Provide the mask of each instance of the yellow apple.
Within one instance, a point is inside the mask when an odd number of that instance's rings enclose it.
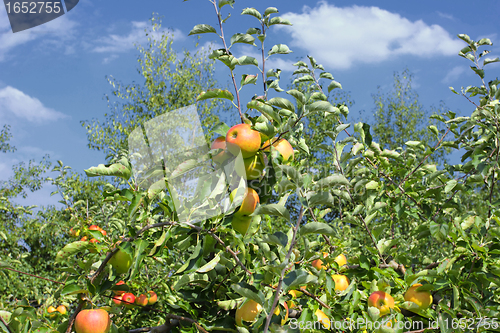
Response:
[[[249,124],[238,124],[229,129],[228,133],[226,135],[226,142],[227,148],[233,155],[237,156],[241,151],[243,158],[247,158],[252,156],[256,154],[260,147],[261,142],[261,138],[259,132],[252,129]]]
[[[265,167],[261,154],[258,153],[253,156],[248,158],[241,159],[237,159],[235,163],[235,169],[238,175],[248,180],[253,180],[258,179],[263,175]],[[241,162],[241,161],[243,161],[243,166]]]
[[[249,299],[248,300],[244,302],[241,306],[237,308],[235,316],[236,324],[239,326],[243,326],[243,321],[248,322],[253,322],[261,311],[262,310],[262,306],[258,303],[253,300]]]
[[[294,156],[293,148],[289,142],[285,139],[281,139],[277,141],[276,142],[276,138],[274,138],[272,142],[273,142],[272,146],[273,145],[283,158],[283,163],[287,163],[293,160]],[[269,146],[271,142],[271,140],[267,140],[269,141],[264,142],[263,147],[267,147],[263,150],[265,151],[270,151],[270,147]]]
[[[250,188],[247,188],[246,193],[244,194],[242,202],[239,209],[235,212],[235,215],[242,216],[247,216],[251,214],[255,211],[257,205],[260,201],[260,199],[257,193],[254,189]],[[231,192],[230,197],[231,202],[233,201],[236,195],[237,189],[236,189]]]
[[[148,300],[148,304],[151,305],[156,303],[157,301],[157,294],[153,291],[149,291],[148,294],[149,295]]]
[[[383,316],[390,313],[390,309],[394,308],[395,303],[393,297],[389,294],[383,291],[377,291],[372,293],[368,299],[368,306],[378,308],[380,312],[380,316]]]
[[[322,324],[325,329],[330,329],[331,322],[327,315],[321,310],[319,309],[318,308],[315,312],[316,317],[317,317],[319,322]]]
[[[337,256],[334,260],[340,267],[345,265],[347,264],[347,260],[344,254],[341,254]]]
[[[57,311],[62,314],[63,314],[63,315],[67,313],[67,309],[64,305],[60,305],[57,307]]]
[[[422,286],[422,284],[418,283],[413,285],[407,290],[407,291],[404,296],[405,301],[413,302],[414,303],[419,306],[420,309],[425,309],[429,307],[433,300],[432,295],[427,291],[417,291],[418,288]]]
[[[144,306],[148,305],[148,297],[146,295],[142,294],[140,294],[135,300],[135,304],[142,306]]]
[[[338,291],[344,291],[348,287],[350,283],[348,278],[344,275],[335,274],[331,276],[335,283],[335,290]]]

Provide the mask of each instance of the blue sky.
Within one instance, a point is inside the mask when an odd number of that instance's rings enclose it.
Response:
[[[163,17],[163,27],[174,30],[174,48],[194,50],[195,37],[187,35],[194,25],[204,23],[217,26],[212,4],[207,0],[130,1],[126,0],[82,0],[72,11],[46,24],[13,34],[4,7],[0,7],[0,125],[10,124],[13,136],[11,143],[17,147],[17,152],[0,155],[0,179],[7,180],[12,174],[11,165],[32,159],[38,161],[47,153],[53,161],[61,160],[78,172],[104,162],[104,154],[86,149],[87,137],[79,121],[102,117],[108,109],[103,96],[113,91],[104,76],[112,76],[122,83],[141,82],[136,70],[138,53],[133,43],[146,45],[145,30],[154,11]],[[282,68],[282,87],[286,87],[294,62],[310,54],[331,73],[355,102],[350,111],[354,118],[374,112],[372,94],[377,93],[379,85],[387,93],[392,85],[394,72],[409,68],[414,75],[414,86],[424,107],[438,106],[442,100],[449,109],[461,115],[469,115],[473,108],[465,99],[450,92],[448,86],[460,87],[479,83],[466,60],[456,55],[464,45],[455,35],[466,32],[474,39],[489,37],[495,44],[490,48],[492,57],[500,55],[500,39],[498,17],[500,6],[499,0],[467,1],[378,1],[376,7],[372,1],[305,1],[237,0],[225,31],[228,36],[256,25],[254,17],[238,15],[244,7],[254,7],[262,12],[269,6],[278,7],[281,16],[288,18],[295,25],[271,29],[267,43],[268,48],[277,43],[287,44],[294,53],[273,58],[267,66]],[[47,187],[18,203],[44,205],[56,203],[61,198],[48,196],[54,188]],[[201,45],[221,45],[215,34],[202,35]],[[238,55],[258,53],[258,49],[244,45],[232,51]],[[217,78],[223,85],[228,83],[227,72],[219,65]],[[488,79],[498,77],[499,64],[490,64]]]

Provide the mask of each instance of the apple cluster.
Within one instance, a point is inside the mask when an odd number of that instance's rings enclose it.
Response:
[[[270,152],[272,145],[282,158],[283,163],[287,163],[293,160],[294,154],[293,148],[286,139],[278,138],[271,139],[259,132],[251,128],[249,124],[244,123],[233,126],[229,129],[225,137],[221,136],[215,139],[211,145],[211,149],[221,149],[223,150],[212,158],[216,164],[220,165],[241,153],[242,159],[237,159],[235,168],[238,175],[249,181],[262,178],[265,174],[266,160],[262,152]],[[244,195],[242,204],[232,217],[232,226],[234,230],[244,235],[246,234],[252,220],[251,214],[255,211],[257,204],[261,202],[258,194],[253,188],[248,188]],[[231,193],[230,199],[232,203],[236,194],[236,190]]]
[[[48,312],[49,317],[53,318],[54,317],[59,313],[62,315],[66,315],[67,314],[67,310],[66,306],[62,305],[58,305],[57,308],[53,306],[49,306],[47,309],[47,314]]]
[[[157,301],[157,295],[154,291],[150,291],[146,294],[148,295],[142,294],[136,297],[133,293],[122,290],[114,290],[113,302],[117,305],[123,305],[126,307],[132,308],[136,305],[141,306],[154,305]],[[126,284],[122,279],[115,285],[117,286]]]

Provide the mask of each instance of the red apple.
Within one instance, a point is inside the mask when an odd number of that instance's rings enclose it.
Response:
[[[148,304],[151,305],[156,303],[157,301],[157,294],[153,291],[149,291],[148,294],[149,295],[148,300]]]
[[[108,312],[102,309],[90,310],[81,310],[76,317],[75,321],[74,326],[76,333],[108,333],[110,329],[111,324],[111,320],[109,316]]]
[[[122,305],[122,295],[116,295],[115,297],[114,295],[112,299],[113,301],[116,305]]]
[[[378,308],[380,311],[380,316],[383,316],[390,313],[390,309],[394,307],[395,303],[393,297],[389,294],[383,291],[377,291],[372,293],[368,299],[368,306]]]
[[[144,306],[148,305],[148,297],[146,295],[142,294],[140,294],[135,300],[135,304],[142,306]]]
[[[98,231],[100,228],[100,227],[96,225],[93,225],[89,226],[90,227],[87,229],[92,230]]]
[[[221,149],[225,150],[221,152],[215,156],[213,156],[213,161],[218,164],[221,164],[232,156],[226,151],[226,141],[225,137],[220,137],[216,138],[213,142],[211,146],[211,149]]]
[[[113,293],[116,295],[121,295],[125,293],[127,291],[119,290],[113,290]],[[116,282],[116,286],[123,285],[126,283],[122,280],[120,281],[117,283]]]
[[[243,158],[247,158],[252,156],[256,154],[260,147],[261,143],[261,139],[260,135],[258,131],[253,130],[249,124],[239,124],[234,126],[230,129],[226,135],[226,140],[227,148],[233,155],[237,156],[241,150]]]
[[[130,293],[124,293],[121,299],[123,303],[126,307],[134,307],[134,305],[136,298],[134,294]]]

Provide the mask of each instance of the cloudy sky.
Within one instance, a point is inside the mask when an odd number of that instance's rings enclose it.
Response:
[[[204,23],[216,26],[216,18],[209,0],[180,1],[82,0],[72,11],[46,24],[13,34],[4,7],[0,8],[0,127],[9,123],[13,136],[11,143],[17,147],[17,152],[0,155],[0,179],[7,180],[12,174],[11,165],[32,159],[39,161],[47,153],[53,161],[59,160],[78,171],[104,162],[104,154],[87,149],[86,131],[79,125],[82,120],[101,119],[108,109],[104,96],[113,90],[105,77],[112,76],[122,83],[141,82],[136,70],[138,53],[134,44],[146,45],[145,31],[153,12],[163,15],[163,26],[174,32],[174,48],[179,51],[194,50],[195,38],[187,35],[194,25]],[[228,36],[256,25],[254,17],[238,15],[244,7],[254,7],[262,12],[269,6],[278,7],[281,16],[290,20],[294,26],[272,28],[266,45],[270,47],[276,43],[285,43],[294,53],[273,58],[269,65],[282,69],[282,87],[286,87],[293,63],[309,54],[334,75],[354,102],[350,112],[354,118],[373,113],[373,95],[380,88],[389,93],[393,80],[393,74],[408,68],[414,75],[414,86],[424,107],[438,106],[442,100],[447,107],[461,115],[471,113],[471,105],[449,91],[449,86],[459,87],[479,83],[468,67],[468,62],[456,54],[465,44],[455,36],[463,32],[475,39],[487,37],[493,41],[492,56],[500,56],[500,39],[498,19],[500,4],[499,0],[484,0],[473,2],[451,0],[433,1],[379,1],[359,1],[237,0],[225,31]],[[47,187],[29,197],[24,203],[44,205],[54,203],[60,198],[48,196],[53,189]],[[259,49],[244,45],[233,50],[236,55],[256,55]],[[215,34],[202,35],[201,45],[221,45]],[[217,78],[224,86],[228,81],[227,72],[219,65]],[[488,78],[499,77],[500,64],[491,64]]]

